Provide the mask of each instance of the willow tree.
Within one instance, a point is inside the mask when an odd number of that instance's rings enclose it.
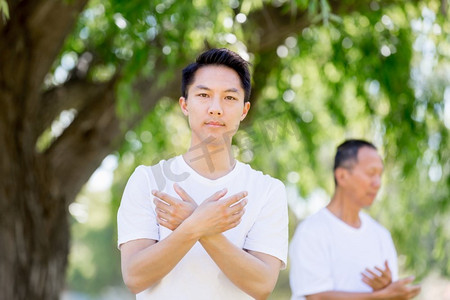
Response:
[[[392,1],[364,3],[360,1],[242,1],[188,1],[131,1],[107,0],[35,1],[0,0],[2,14],[8,7],[8,14],[0,23],[0,160],[0,246],[0,299],[57,299],[63,287],[70,238],[68,232],[68,206],[106,155],[119,148],[127,131],[136,126],[155,106],[162,97],[177,98],[180,68],[193,59],[199,51],[212,46],[228,46],[248,53],[253,64],[254,82],[253,98],[255,107],[269,105],[277,97],[276,93],[268,94],[264,87],[276,86],[276,90],[287,90],[285,77],[276,78],[289,63],[281,54],[288,38],[306,36],[313,31],[309,27],[326,28],[331,21],[338,25],[342,17],[357,14],[372,16],[379,19],[385,9],[411,9],[401,1]],[[390,80],[398,78],[395,86],[401,87],[410,69],[398,67],[409,63],[410,56],[402,58],[392,55],[389,65],[399,68],[391,71],[400,74],[377,79],[381,87],[390,86]],[[401,99],[392,117],[393,127],[403,126],[402,119],[412,106]],[[345,111],[341,111],[336,103],[326,100],[327,113],[340,122],[346,122]],[[312,128],[298,122],[305,133],[312,131],[303,146],[312,154],[320,147],[315,143]],[[345,70],[349,65],[348,79],[359,74],[351,66],[361,66],[347,59],[344,66],[338,66],[335,70]],[[287,109],[293,120],[304,117],[297,109]],[[381,66],[375,62],[367,64],[374,75]],[[384,33],[391,36],[408,39],[409,34]],[[338,37],[330,47],[346,44]],[[362,102],[371,99],[362,92]],[[286,106],[286,102],[281,102],[273,107]],[[356,84],[356,89],[361,92],[362,85]],[[323,55],[339,55],[339,51]],[[365,49],[363,38],[360,49]],[[410,88],[405,95],[411,96]],[[336,30],[346,29],[338,26]]]

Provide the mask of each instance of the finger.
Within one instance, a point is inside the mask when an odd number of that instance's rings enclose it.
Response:
[[[246,205],[248,201],[245,197],[244,199],[234,205],[232,205],[229,209],[230,214],[235,214],[243,210]]]
[[[401,284],[406,285],[412,282],[415,278],[415,276],[409,276],[409,277],[399,280],[399,281]]]
[[[379,267],[375,267],[375,269],[379,272],[379,276],[387,279],[391,277],[389,272],[385,270],[380,269]]]
[[[387,260],[385,260],[385,270],[390,272],[389,264]]]
[[[236,227],[241,223],[241,219],[238,220],[230,224],[230,228],[229,229],[235,228]]]
[[[157,216],[157,220],[161,227],[162,226],[163,226],[171,230],[173,230],[177,227],[174,226],[166,220],[162,218]]]
[[[168,203],[160,199],[155,197],[153,200],[154,203],[156,207],[161,209],[164,210],[168,209],[171,206]]]
[[[380,283],[378,279],[377,278],[373,278],[366,275],[367,274],[362,274],[362,281],[366,283],[367,284],[372,287],[376,287],[380,285]]]
[[[366,268],[366,272],[370,274],[374,278],[380,277],[380,274],[377,274],[369,269]]]
[[[236,222],[236,221],[241,219],[245,212],[245,208],[243,208],[243,209],[237,212],[230,217],[230,222]]]
[[[240,224],[240,220],[238,221],[237,221],[233,223],[231,223],[227,225],[222,228],[221,232],[225,232],[233,228],[234,228]]]
[[[161,209],[157,208],[155,211],[157,215],[158,216],[164,219],[165,220],[169,221],[171,217],[170,213]]]
[[[364,274],[362,274],[362,278],[363,276],[362,280],[363,282],[369,285],[371,285],[372,281],[371,282],[371,278],[368,277]]]
[[[244,191],[236,194],[235,194],[228,198],[224,200],[224,205],[231,207],[241,200],[241,199],[245,198],[248,194],[248,192]]]
[[[373,284],[376,284],[377,286],[381,286],[385,284],[383,280],[382,281],[381,277],[377,277],[372,279]]]
[[[232,218],[227,226],[225,226],[226,230],[233,228],[237,226],[241,223],[243,212],[233,216],[233,218]]]
[[[378,271],[380,275],[383,275],[384,274],[384,270],[380,269],[379,267],[375,266],[374,269]]]
[[[173,186],[175,191],[178,194],[182,200],[188,202],[195,204],[197,204],[196,203],[188,193],[180,186],[176,183],[175,182]]]
[[[421,289],[421,286],[417,285],[410,286],[411,289],[410,294],[411,298],[416,296],[420,293]]]
[[[156,197],[165,202],[169,205],[173,205],[177,203],[176,202],[180,201],[179,200],[163,192],[158,191],[156,190],[152,190],[152,194]]]
[[[224,196],[227,192],[227,188],[225,188],[223,189],[218,191],[213,194],[204,201],[205,202],[217,201],[218,200]]]

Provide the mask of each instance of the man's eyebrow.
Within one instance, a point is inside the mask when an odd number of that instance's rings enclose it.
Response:
[[[232,88],[225,90],[225,92],[229,92],[238,93],[239,95],[239,90],[235,88]]]
[[[206,86],[202,85],[198,85],[196,86],[195,87],[195,88],[205,90],[212,90]]]
[[[374,170],[376,171],[381,170],[379,171],[384,172],[384,167],[373,166],[369,166],[368,169],[369,171],[373,171]]]
[[[197,89],[211,91],[211,88],[208,87],[203,85],[198,85],[194,87]],[[230,89],[227,89],[223,92],[230,92],[239,94],[239,90],[236,88],[228,88]]]

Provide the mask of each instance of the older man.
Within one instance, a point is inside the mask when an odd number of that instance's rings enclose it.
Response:
[[[348,140],[339,146],[335,157],[334,174],[336,187],[335,192],[329,204],[315,214],[305,219],[298,227],[291,244],[290,252],[291,262],[290,281],[292,292],[292,300],[306,299],[311,300],[325,299],[329,300],[340,299],[354,300],[377,299],[411,299],[419,293],[421,287],[410,284],[414,277],[398,280],[397,254],[389,231],[361,210],[372,204],[380,187],[383,170],[383,163],[374,145],[362,140]]]

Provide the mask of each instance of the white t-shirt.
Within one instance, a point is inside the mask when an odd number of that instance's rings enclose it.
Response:
[[[299,225],[291,242],[290,249],[290,283],[292,294],[292,300],[305,299],[304,296],[327,291],[371,292],[372,288],[363,282],[361,274],[367,268],[372,269],[376,266],[383,269],[385,260],[387,260],[391,271],[393,281],[398,280],[397,254],[390,233],[367,214],[360,212],[361,227],[357,229],[346,224],[330,212],[326,207],[315,214],[307,218]]]
[[[158,225],[151,190],[156,189],[180,198],[174,191],[173,184],[176,182],[199,204],[214,193],[226,187],[228,191],[226,197],[242,191],[248,191],[248,201],[241,222],[238,226],[223,233],[227,239],[240,248],[269,254],[281,260],[284,268],[287,260],[288,240],[288,219],[286,195],[284,184],[280,181],[253,169],[249,165],[237,162],[234,168],[231,172],[220,178],[213,180],[201,176],[188,165],[180,155],[167,161],[163,160],[158,164],[151,167],[139,166],[131,176],[125,188],[118,214],[118,246],[131,240],[147,238],[159,241],[167,237],[173,231]],[[138,299],[253,299],[232,283],[217,266],[198,241],[173,270],[158,283],[137,295]]]

